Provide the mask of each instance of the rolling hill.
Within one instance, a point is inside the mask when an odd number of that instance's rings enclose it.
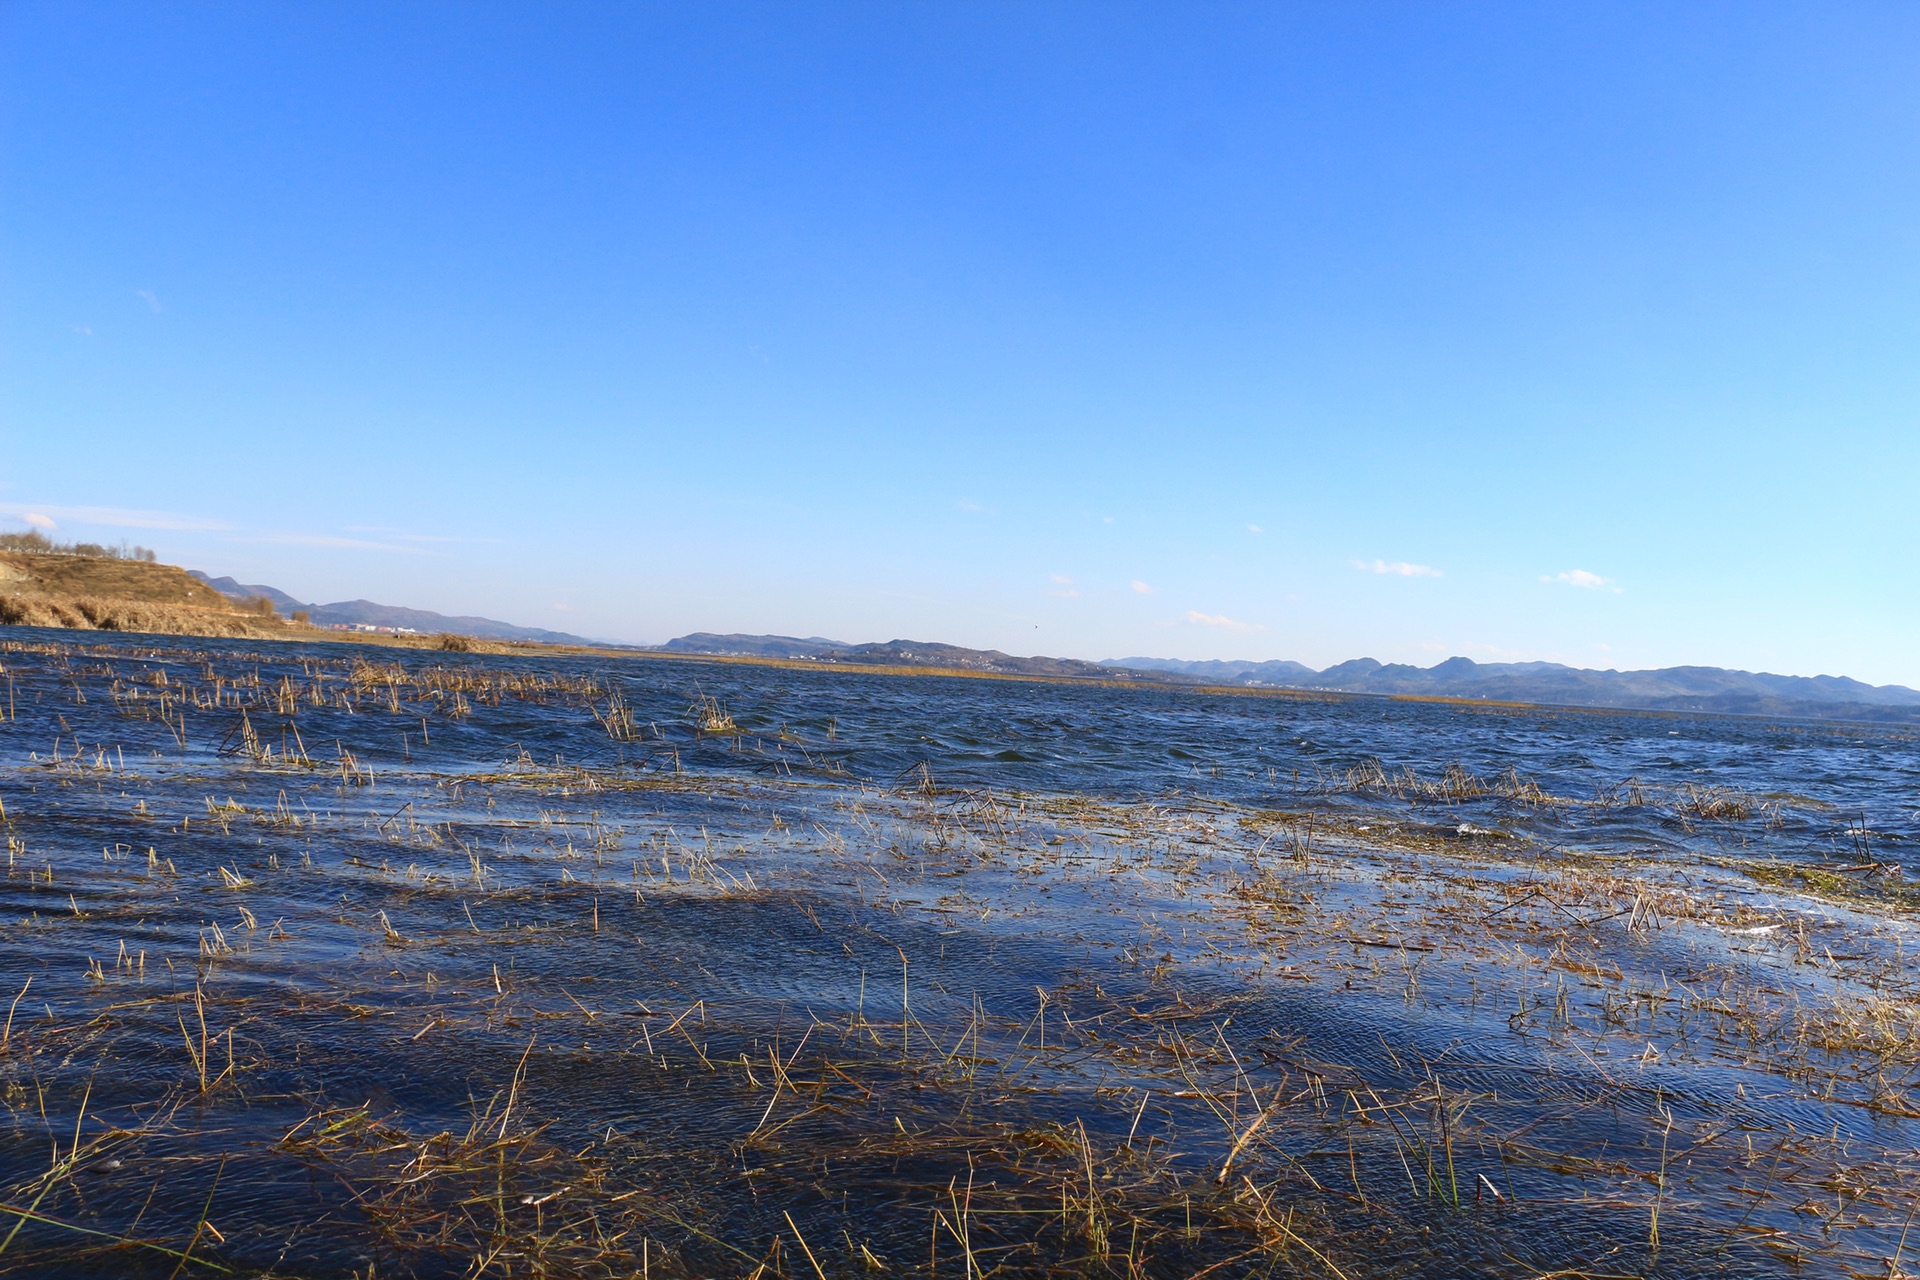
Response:
[[[326,604],[305,603],[276,588],[259,584],[243,584],[230,577],[214,578],[194,569],[190,575],[237,604],[260,598],[269,599],[284,616],[298,610],[307,612],[312,623],[322,626],[370,626],[410,630],[428,634],[443,632],[479,638],[586,646],[596,642],[568,633],[518,625],[478,616],[445,615],[432,611],[376,603],[364,599]]]

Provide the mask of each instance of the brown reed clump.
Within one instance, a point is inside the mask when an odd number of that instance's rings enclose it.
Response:
[[[1733,788],[1687,784],[1680,791],[1678,801],[1679,808],[1695,817],[1713,821],[1743,821],[1751,818],[1766,808],[1766,802]]]
[[[188,635],[245,637],[278,634],[278,623],[274,631],[263,630],[257,615],[238,614],[230,611],[81,596],[63,597],[0,595],[0,624],[74,629]]]

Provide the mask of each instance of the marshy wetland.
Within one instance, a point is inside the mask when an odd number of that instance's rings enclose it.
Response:
[[[477,655],[12,630],[1,649],[0,792],[8,854],[0,937],[0,1272],[55,1276],[1017,1276],[1882,1276],[1920,1268],[1920,1007],[1913,978],[1915,893],[1901,871],[1920,835],[1920,741],[1901,729],[822,671],[683,661]]]

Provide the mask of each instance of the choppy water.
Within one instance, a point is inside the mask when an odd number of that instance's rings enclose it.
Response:
[[[1904,858],[1920,833],[1920,753],[1913,732],[1877,727],[921,677],[700,662],[467,655],[13,631],[8,636],[0,789],[9,839],[0,999],[22,990],[0,1059],[7,1109],[0,1264],[39,1274],[632,1274],[1094,1271],[1239,1275],[1840,1274],[1894,1257],[1912,1195],[1915,1025]],[[732,725],[702,732],[703,705]]]

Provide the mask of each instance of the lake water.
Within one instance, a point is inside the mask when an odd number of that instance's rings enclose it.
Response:
[[[12,630],[6,634],[0,785],[9,850],[0,946],[6,991],[0,1267],[41,1275],[682,1275],[1023,1274],[1427,1276],[1877,1274],[1914,1261],[1920,1050],[1907,867],[1920,832],[1920,741],[1898,728],[862,673],[664,659],[478,655]]]

